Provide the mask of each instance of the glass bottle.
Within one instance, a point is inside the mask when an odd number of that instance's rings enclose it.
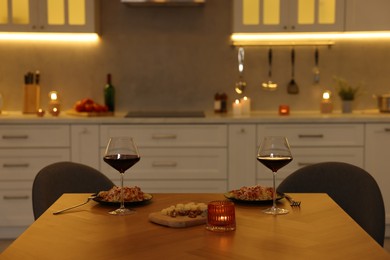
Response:
[[[115,110],[115,89],[113,85],[112,86],[112,81],[111,74],[107,74],[107,80],[106,84],[104,88],[104,100],[105,104],[110,112],[114,112]]]

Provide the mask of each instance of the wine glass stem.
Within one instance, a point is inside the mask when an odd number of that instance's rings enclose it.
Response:
[[[122,172],[120,173],[121,177],[121,200],[120,209],[124,209],[125,208],[124,205],[124,188],[123,190],[124,186],[124,172]]]
[[[273,205],[272,207],[274,211],[276,208],[276,187],[275,182],[276,176],[276,172],[273,172]]]

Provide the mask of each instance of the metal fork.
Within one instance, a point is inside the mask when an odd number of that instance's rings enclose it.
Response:
[[[286,198],[290,203],[290,206],[293,207],[299,207],[301,203],[301,201],[294,200],[290,195],[286,194],[284,194]]]
[[[76,208],[86,204],[91,200],[95,198],[96,196],[97,195],[93,195],[89,197],[88,197],[86,201],[82,203],[66,208],[58,211],[53,212],[54,215],[56,215],[68,210]]]

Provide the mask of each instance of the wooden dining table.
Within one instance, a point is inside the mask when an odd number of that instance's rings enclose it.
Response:
[[[236,230],[225,232],[214,232],[206,229],[205,224],[182,228],[173,228],[153,223],[148,219],[149,214],[178,203],[207,203],[211,201],[225,199],[224,194],[153,194],[152,201],[132,207],[137,211],[134,215],[118,216],[107,214],[113,207],[92,201],[81,207],[56,215],[53,212],[85,201],[90,194],[64,194],[38,219],[0,255],[0,259],[95,259],[207,259],[377,259],[390,259],[390,255],[374,240],[326,194],[300,194],[290,194],[302,202],[300,207],[291,207],[284,198],[279,201],[278,206],[290,209],[287,215],[270,215],[263,213],[262,209],[269,207],[269,203],[258,203],[252,204],[235,202]]]

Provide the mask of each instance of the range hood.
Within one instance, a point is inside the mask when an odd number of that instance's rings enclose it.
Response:
[[[121,2],[127,5],[132,6],[199,6],[204,4],[206,0],[121,0]]]

